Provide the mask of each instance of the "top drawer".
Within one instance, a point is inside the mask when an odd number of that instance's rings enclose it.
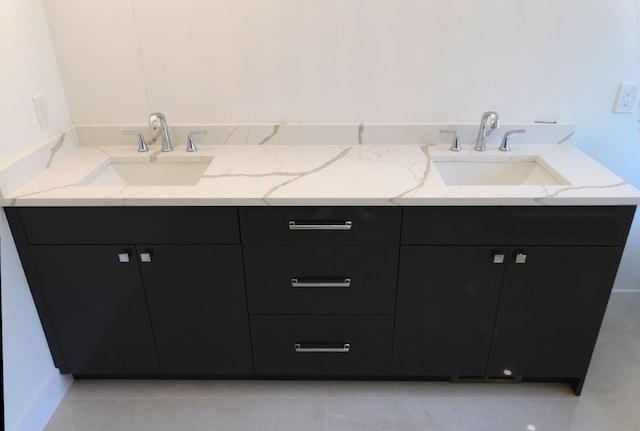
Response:
[[[623,244],[627,235],[635,210],[633,206],[595,207],[567,206],[563,207],[415,207],[405,208],[403,220],[402,240],[403,244],[458,245],[486,244],[497,245],[517,244],[522,245],[596,245],[617,246]]]
[[[236,209],[224,207],[46,207],[25,207],[18,210],[27,239],[30,244],[128,244],[133,243],[156,244],[239,244],[239,233]]]
[[[243,242],[249,244],[387,244],[400,242],[401,209],[393,207],[252,207],[240,209],[240,223],[242,231]]]
[[[636,207],[571,207],[517,207],[509,208],[513,222],[513,227],[510,235],[512,244],[537,245],[598,245],[615,246],[622,245],[626,239]]]

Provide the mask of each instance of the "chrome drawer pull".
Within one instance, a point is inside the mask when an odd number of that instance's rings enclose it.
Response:
[[[298,224],[294,221],[289,221],[289,230],[352,230],[352,221],[345,221],[344,224]]]
[[[311,344],[295,343],[295,351],[298,353],[349,353],[350,349],[350,343],[326,344]]]
[[[304,281],[300,279],[296,278],[291,278],[291,287],[296,288],[349,288],[351,285],[351,279],[347,278],[341,279],[337,281]]]

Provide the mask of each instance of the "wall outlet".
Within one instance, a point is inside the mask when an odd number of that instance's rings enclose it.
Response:
[[[635,107],[637,101],[638,91],[638,84],[635,82],[624,82],[620,83],[616,100],[614,107],[614,112],[619,113],[629,113],[633,111]]]
[[[46,95],[43,93],[37,94],[32,97],[38,120],[41,129],[45,129],[51,126],[52,122],[49,109]]]

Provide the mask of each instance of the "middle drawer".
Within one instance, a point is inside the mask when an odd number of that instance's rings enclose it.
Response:
[[[393,314],[395,305],[398,253],[398,246],[244,246],[244,253],[249,312],[256,314]]]

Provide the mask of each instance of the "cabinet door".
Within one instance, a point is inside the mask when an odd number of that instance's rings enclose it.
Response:
[[[159,369],[148,312],[138,269],[132,247],[108,246],[30,246],[37,271],[37,277],[44,293],[56,332],[61,343],[64,357],[69,372],[76,374],[99,374],[130,375],[159,373]]]
[[[538,247],[530,246],[514,250],[507,267],[496,322],[491,354],[487,370],[488,376],[501,376],[506,375],[533,377],[580,377],[585,376],[616,272],[621,249],[613,247]],[[522,255],[516,264],[516,252]]]
[[[393,369],[395,375],[436,376],[483,376],[485,370],[504,267],[499,258],[502,251],[486,247],[428,246],[402,246],[401,250],[396,318]]]
[[[162,370],[166,374],[214,375],[233,374],[249,374],[252,370],[249,330],[241,251],[240,246],[173,245],[169,246],[154,246],[137,246],[142,272]]]

